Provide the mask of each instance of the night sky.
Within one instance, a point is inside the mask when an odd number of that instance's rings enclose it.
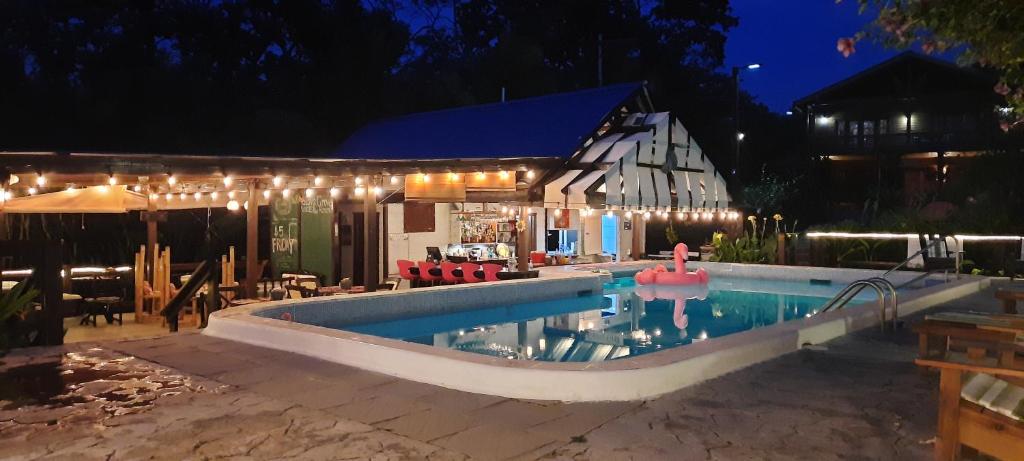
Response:
[[[726,73],[733,64],[741,66],[751,63],[761,63],[762,69],[741,72],[742,87],[775,112],[784,112],[789,109],[793,101],[896,55],[900,51],[890,50],[866,41],[859,43],[855,54],[845,59],[836,50],[837,38],[853,35],[872,19],[870,14],[858,15],[858,3],[854,0],[845,0],[839,4],[832,0],[732,0],[733,14],[739,18],[739,25],[729,32],[726,49]]]

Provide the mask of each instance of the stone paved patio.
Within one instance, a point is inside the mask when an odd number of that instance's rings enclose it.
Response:
[[[61,370],[86,366],[118,372],[86,385],[72,384],[65,397],[73,397],[70,411],[30,402],[12,403],[6,393],[0,409],[0,459],[387,459],[930,459],[934,432],[937,378],[912,366],[917,339],[905,329],[893,338],[869,329],[646,402],[570,404],[516,400],[465,393],[399,379],[292,354],[191,334],[137,340],[19,351],[4,358],[0,374],[25,365],[63,363]],[[935,309],[996,311],[991,290],[941,305]]]

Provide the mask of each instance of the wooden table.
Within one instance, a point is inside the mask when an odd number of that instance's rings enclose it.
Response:
[[[1009,314],[1018,314],[1017,307],[1017,301],[1024,301],[1024,290],[997,289],[995,296],[996,299],[1002,301],[1003,309],[1004,313]]]
[[[984,344],[997,343],[998,361],[1000,365],[1012,367],[1016,361],[1017,347],[1015,343],[1016,338],[1024,334],[1024,316],[1001,314],[960,314],[946,313],[928,317],[921,323],[912,327],[919,335],[919,357],[922,358],[946,355],[951,347],[966,349],[968,357],[976,359],[981,357],[985,352]],[[969,323],[971,315],[977,316],[981,323]],[[994,350],[990,345],[989,350]]]

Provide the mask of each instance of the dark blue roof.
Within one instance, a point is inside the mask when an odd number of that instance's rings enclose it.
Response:
[[[444,159],[467,158],[550,157],[570,156],[586,138],[590,137],[603,121],[643,87],[641,83],[628,83],[572,92],[560,93],[499,103],[471,106],[412,114],[373,122],[356,131],[335,151],[334,156],[340,158],[375,159]]]

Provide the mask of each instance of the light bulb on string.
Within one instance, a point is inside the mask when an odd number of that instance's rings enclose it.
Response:
[[[198,191],[194,193],[193,196],[196,201],[200,201],[202,194]]]
[[[284,180],[282,176],[276,175],[272,178],[272,183],[275,188],[278,188],[282,185]]]
[[[330,188],[330,196],[333,198],[339,197],[338,196],[340,192],[338,188],[337,187],[334,187]]]
[[[41,173],[39,173],[36,179],[36,185],[41,187],[45,185],[46,184],[46,180],[45,176]]]
[[[227,194],[228,199],[232,200],[235,199],[236,193],[234,190],[230,190],[232,191],[228,191]]]
[[[137,184],[133,187],[133,191],[136,192],[141,192],[142,188],[143,187],[139,184]]]
[[[228,210],[233,211],[237,211],[239,208],[239,204],[238,202],[234,200],[229,200],[226,206]]]
[[[510,174],[506,171],[500,171],[499,176],[502,179],[508,179],[509,175]]]
[[[291,195],[291,189],[284,189],[282,192],[282,196],[285,198],[289,198]]]
[[[108,179],[108,184],[111,186],[113,186],[117,184],[117,180],[115,176],[111,175],[110,175]]]
[[[610,209],[606,211],[606,216],[609,217],[613,217],[614,214],[613,210]]]
[[[362,177],[358,176],[356,176],[354,181],[356,185],[361,185],[363,181]]]
[[[169,192],[165,194],[165,200],[167,201],[171,201],[173,198],[173,194]]]
[[[535,174],[534,170],[531,169],[526,172],[526,178],[529,179],[534,179],[535,175]]]
[[[381,195],[383,191],[381,187],[377,186],[376,186],[374,187],[373,188],[373,192],[375,196],[379,196]]]
[[[181,200],[185,200],[186,198],[186,194],[185,192],[181,192],[179,195],[179,197]]]
[[[268,199],[269,200],[271,196],[271,192],[269,189],[265,189],[262,193],[264,199]]]
[[[223,179],[223,183],[225,187],[229,187],[233,184],[233,180],[232,176],[228,175],[225,175]]]
[[[322,185],[323,181],[323,180],[322,176],[319,176],[319,175],[314,178],[314,186],[319,187]]]
[[[167,183],[168,185],[173,186],[177,183],[177,179],[175,175],[171,174],[170,174],[167,179]]]
[[[212,191],[210,194],[211,201],[212,200],[217,200],[219,193],[216,191]]]
[[[486,175],[483,171],[480,171],[476,173],[478,179],[482,180],[485,179]]]
[[[431,182],[430,181],[430,175],[428,174],[422,174],[421,176],[422,182],[427,183]]]
[[[399,181],[399,179],[397,175],[391,175],[390,179],[390,183],[393,185],[397,185]]]
[[[365,192],[365,188],[361,186],[355,188],[354,192],[356,196],[362,196]]]
[[[308,189],[305,189],[305,195],[307,198],[311,198],[313,197],[315,193],[314,189],[310,188],[306,188]]]

